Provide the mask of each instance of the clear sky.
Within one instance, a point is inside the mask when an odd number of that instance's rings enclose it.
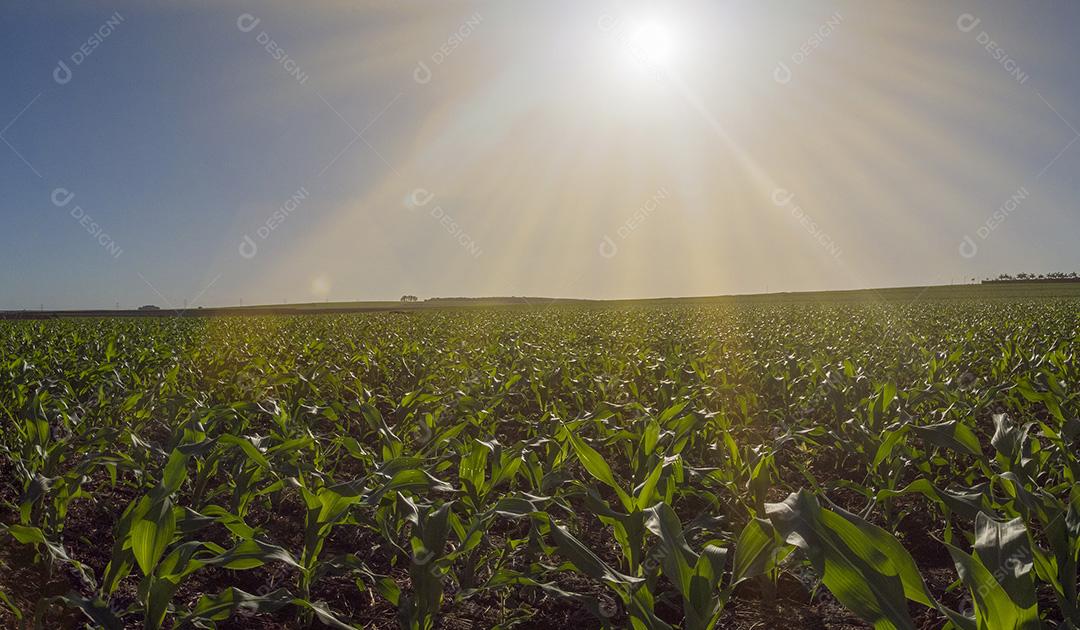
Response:
[[[224,1],[132,2],[6,0],[0,10],[0,126],[0,308],[218,305],[443,296],[526,295],[609,298],[693,295],[927,284],[1021,271],[1080,271],[1080,172],[1080,4],[1070,0],[1020,2],[785,2],[761,0],[654,3],[565,1],[505,2]]]

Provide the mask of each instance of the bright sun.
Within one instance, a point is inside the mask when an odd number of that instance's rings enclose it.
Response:
[[[664,67],[671,61],[673,50],[673,44],[670,32],[665,24],[656,20],[643,20],[630,25],[628,31],[628,43],[635,55],[640,57],[642,61],[654,66]]]
[[[597,25],[615,45],[613,49],[623,66],[633,71],[632,74],[639,78],[643,74],[660,78],[675,69],[679,38],[670,21],[654,16],[617,17],[606,14]]]

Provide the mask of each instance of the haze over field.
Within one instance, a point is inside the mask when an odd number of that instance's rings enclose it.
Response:
[[[579,2],[36,2],[8,1],[2,11],[4,88],[0,93],[0,210],[0,309],[245,304],[463,295],[535,295],[611,298],[834,289],[950,282],[1014,271],[1078,270],[1077,169],[1080,165],[1079,4],[1064,2],[1011,3]]]

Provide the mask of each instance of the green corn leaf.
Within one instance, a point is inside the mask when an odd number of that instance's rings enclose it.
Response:
[[[171,501],[165,499],[154,504],[143,518],[134,524],[131,533],[131,548],[137,562],[144,575],[150,575],[167,547],[171,542],[176,529],[176,515],[173,509]]]
[[[200,551],[204,551],[205,543],[198,541],[189,541],[177,545],[158,563],[155,575],[159,578],[178,582],[204,566],[205,562],[196,557]]]
[[[809,559],[825,585],[841,603],[880,630],[914,630],[914,624],[907,610],[904,584],[897,566],[902,560],[889,557],[893,550],[880,548],[854,524],[838,514],[821,508],[815,497],[802,491],[789,497],[784,503],[766,504],[766,513],[777,532],[790,544],[800,547]]]
[[[22,621],[23,617],[22,611],[18,608],[4,591],[0,589],[0,600],[15,617],[17,621]]]
[[[700,556],[692,551],[686,542],[682,530],[682,526],[674,512],[666,503],[661,503],[645,511],[647,515],[646,528],[659,538],[663,567],[668,579],[673,582],[685,599],[690,600],[691,579],[694,575],[694,568]]]
[[[718,594],[717,589],[726,569],[728,550],[717,545],[706,544],[695,565],[691,580],[688,600],[692,614],[688,611],[686,625],[687,630],[699,629],[704,630],[712,628],[726,601],[727,594]]]
[[[629,585],[642,582],[643,578],[632,577],[620,573],[609,566],[562,526],[552,523],[551,534],[561,555],[571,562],[578,570],[592,578],[603,580],[610,584]]]
[[[1005,522],[996,521],[983,514],[979,514],[976,520],[976,539],[973,547],[985,567],[994,567],[995,575],[1003,576],[1002,584],[1017,604],[1029,605],[1034,603],[1034,593],[1030,578],[1030,574],[1033,568],[1033,556],[1028,542],[1027,531],[1022,519],[1018,518]],[[1020,596],[1024,596],[1024,601],[1015,601]]]
[[[113,611],[108,604],[99,598],[89,599],[73,592],[68,594],[47,599],[42,601],[45,605],[55,602],[80,611],[93,623],[95,628],[100,628],[106,630],[124,630],[125,624]],[[39,608],[39,615],[44,612],[43,608]],[[35,627],[45,627],[39,623]]]
[[[1030,629],[1040,627],[1034,583],[1032,579],[1034,556],[1029,544],[1027,529],[1020,518],[1004,522],[994,520],[981,513],[976,520],[976,537],[973,556],[950,549],[962,577],[967,573],[968,577],[965,582],[973,592],[973,597],[978,605],[981,596],[983,616],[978,618],[988,620],[993,619],[994,623],[1009,624],[1001,627]]]
[[[685,407],[690,403],[684,401],[669,407],[662,412],[658,419],[658,424],[663,425],[674,418],[685,409]]]
[[[21,525],[8,525],[6,528],[7,532],[13,536],[17,541],[23,544],[42,544],[46,542],[44,534],[39,528]]]
[[[162,627],[167,614],[169,605],[179,585],[179,579],[170,577],[170,578],[157,579],[150,581],[149,590],[146,599],[146,608],[144,622],[144,630],[157,630]]]
[[[892,534],[842,509],[836,508],[835,512],[857,528],[862,535],[873,545],[883,552],[886,562],[876,565],[875,569],[881,573],[890,574],[894,572],[899,576],[903,585],[904,593],[907,598],[929,608],[937,608],[952,618],[958,618],[961,614],[947,609],[935,600],[927,587],[920,571],[912,556]]]
[[[633,590],[627,611],[633,628],[637,630],[671,630],[671,626],[655,615],[655,599],[648,588],[637,588]]]
[[[40,528],[17,525],[8,525],[4,529],[21,544],[41,545],[54,561],[68,565],[77,572],[82,583],[89,588],[96,588],[96,583],[92,574],[79,562],[70,557],[63,545],[48,539]]]
[[[246,540],[241,542],[228,551],[223,551],[217,556],[205,563],[228,569],[240,570],[258,567],[270,562],[281,562],[298,569],[303,568],[287,551],[275,545],[255,540]]]
[[[740,534],[736,544],[731,582],[733,586],[746,579],[765,574],[775,568],[776,560],[780,550],[776,542],[775,532],[770,522],[762,519],[754,518],[749,521]]]
[[[379,576],[372,578],[375,590],[385,599],[394,606],[399,606],[401,598],[401,588],[394,580],[386,576]]]
[[[449,532],[448,521],[453,502],[445,502],[433,511],[426,515],[421,524],[420,536],[425,547],[437,555],[441,555],[445,546]]]
[[[979,457],[983,456],[982,450],[977,437],[969,426],[957,421],[950,421],[937,424],[921,426],[911,426],[911,430],[922,439],[936,446],[950,449],[957,452],[970,454]]]
[[[661,428],[659,423],[654,419],[650,418],[646,423],[645,429],[643,433],[641,448],[644,455],[649,456],[654,452],[660,436]]]
[[[705,630],[713,627],[727,600],[728,592],[719,592],[718,588],[725,571],[728,553],[726,549],[711,543],[705,545],[701,554],[695,553],[686,542],[679,519],[669,505],[661,503],[646,511],[648,529],[660,538],[660,546],[656,553],[665,574],[672,581],[683,598],[685,619],[684,626],[685,630]]]
[[[354,484],[343,484],[327,488],[321,488],[317,494],[319,505],[318,523],[323,524],[337,522],[351,506],[363,499],[363,489]]]
[[[294,452],[301,451],[310,447],[315,444],[315,440],[310,437],[297,438],[283,442],[267,449],[267,456],[272,457],[279,457]]]
[[[660,498],[657,495],[656,489],[666,464],[662,460],[654,468],[650,474],[642,484],[635,490],[636,494],[635,506],[639,510],[643,510],[649,507]]]
[[[593,614],[598,619],[609,622],[611,610],[601,607],[599,600],[595,597],[566,590],[553,582],[542,582],[523,573],[504,568],[497,569],[485,585],[489,588],[494,588],[510,586],[528,586],[537,588],[555,599],[576,603]],[[647,589],[640,588],[633,590],[629,610],[634,629],[651,630],[670,630],[670,626],[655,616]]]
[[[329,628],[333,628],[337,630],[355,630],[354,627],[342,621],[330,612],[322,602],[313,602],[300,598],[296,598],[291,601],[293,605],[311,610],[315,615],[321,624]]]
[[[253,613],[271,614],[293,603],[294,597],[285,589],[279,589],[263,596],[253,595],[239,589],[230,587],[216,595],[205,595],[200,597],[194,608],[177,622],[177,629],[196,627],[206,627],[198,623],[205,620],[213,622],[226,620],[241,610]]]
[[[876,450],[872,465],[874,469],[878,468],[882,462],[889,458],[896,446],[905,438],[907,433],[910,429],[910,425],[906,425],[896,430],[888,430],[884,432],[885,438]]]
[[[210,505],[202,509],[202,514],[207,517],[212,517],[212,519],[224,526],[232,533],[238,537],[244,539],[249,539],[255,537],[255,530],[246,524],[242,518],[217,505]]]
[[[975,608],[976,623],[978,630],[996,630],[1000,629],[1019,630],[1029,630],[1041,627],[1036,606],[1024,610],[1016,605],[996,578],[993,572],[985,566],[978,556],[969,554],[951,545],[943,543],[949,551],[962,581],[969,588]]]
[[[568,433],[568,439],[579,460],[589,473],[598,480],[612,488],[617,494],[625,509],[631,510],[635,503],[616,481],[610,468],[602,456],[594,449],[572,433]]]
[[[913,493],[921,494],[945,507],[950,511],[969,519],[974,519],[979,513],[989,510],[989,485],[984,483],[965,491],[957,491],[940,489],[924,478],[919,478],[900,490],[880,490],[876,496],[877,500],[882,500]]]
[[[187,476],[187,464],[190,457],[178,450],[174,450],[171,454],[163,472],[162,483],[162,490],[165,495],[171,495],[179,490]]]
[[[549,502],[550,498],[525,494],[518,496],[506,496],[502,498],[493,506],[492,511],[501,516],[513,518],[521,518],[544,510],[545,504]]]
[[[182,513],[177,520],[177,535],[181,538],[185,538],[201,530],[218,523],[218,519],[196,512],[188,508],[182,508]]]
[[[454,487],[436,478],[426,471],[414,468],[398,470],[380,487],[368,494],[364,499],[367,504],[377,504],[385,495],[404,491],[453,492]]]
[[[220,442],[224,444],[231,444],[240,447],[250,461],[265,469],[270,469],[270,464],[267,459],[251,441],[250,439],[229,434],[225,434],[220,437]]]

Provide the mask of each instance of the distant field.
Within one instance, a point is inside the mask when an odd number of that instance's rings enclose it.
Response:
[[[1078,287],[1023,285],[525,307],[413,308],[407,317],[394,312],[199,318],[98,318],[0,322],[0,627],[14,627],[39,609],[44,627],[169,628],[592,628],[941,628],[948,617],[961,628],[1036,627],[1076,627],[1080,502],[1080,299],[1060,297]]]
[[[359,309],[364,310],[502,306],[548,306],[554,303],[603,305],[607,304],[696,303],[735,301],[820,301],[824,302],[928,299],[1080,297],[1080,281],[1072,282],[1036,282],[989,284],[946,285],[836,291],[748,294],[744,295],[661,298],[634,300],[585,300],[537,297],[520,298],[442,299],[417,303],[383,302],[339,302],[298,304],[283,307],[309,310]],[[270,305],[264,307],[252,307],[244,310],[277,309],[282,307]]]
[[[0,319],[32,319],[62,317],[197,317],[251,314],[300,314],[317,312],[334,313],[504,307],[549,307],[553,305],[586,305],[595,307],[658,304],[697,304],[743,302],[825,302],[908,301],[912,300],[1080,297],[1080,281],[1072,282],[1025,282],[990,284],[946,285],[834,291],[751,294],[739,295],[617,300],[593,300],[539,297],[440,298],[418,302],[382,301],[320,302],[291,304],[177,309],[164,308],[156,311],[122,310],[48,310],[0,311]]]

